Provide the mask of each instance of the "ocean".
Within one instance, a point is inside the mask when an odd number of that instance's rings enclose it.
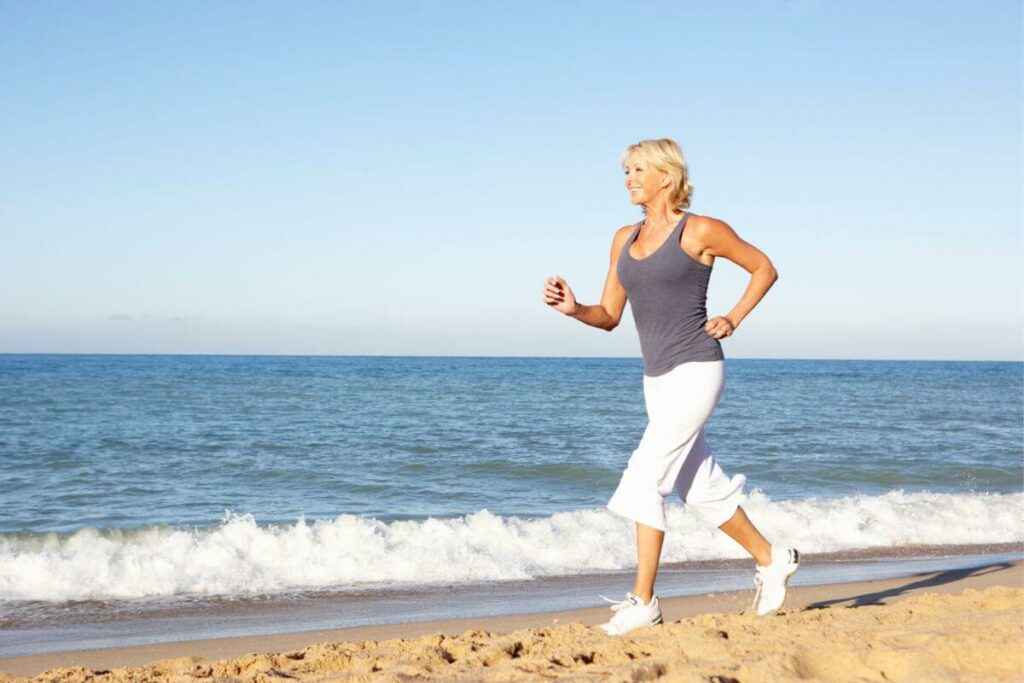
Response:
[[[165,356],[0,354],[0,656],[195,636],[181,621],[199,617],[217,635],[346,626],[403,619],[565,608],[593,604],[593,587],[624,593],[635,561],[634,524],[603,508],[646,425],[640,358]],[[744,509],[764,535],[821,558],[820,581],[867,576],[895,560],[927,562],[946,553],[1019,555],[1024,536],[1024,363],[993,362],[726,359],[726,390],[705,431],[713,453],[727,474],[747,475]],[[747,587],[753,563],[740,546],[671,497],[659,595]],[[468,586],[489,598],[470,606],[451,603],[451,591]],[[386,617],[368,605],[393,604]],[[275,613],[274,626],[252,615]]]

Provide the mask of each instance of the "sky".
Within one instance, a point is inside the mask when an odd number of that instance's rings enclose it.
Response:
[[[641,138],[673,137],[682,145],[695,191],[690,211],[722,220],[771,259],[780,278],[722,347],[727,358],[1022,360],[1024,356],[1022,241],[1024,218],[1024,19],[1021,2],[453,2],[0,2],[0,353],[109,353],[554,356],[640,357],[630,309],[616,330],[598,330],[553,311],[541,299],[544,279],[560,274],[583,304],[599,304],[615,230],[642,217],[624,189],[620,151]],[[725,315],[739,301],[751,276],[721,257],[712,268],[708,316]]]

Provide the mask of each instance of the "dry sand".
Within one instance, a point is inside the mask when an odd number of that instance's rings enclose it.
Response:
[[[747,592],[663,600],[665,624],[638,630],[623,637],[609,637],[594,627],[611,614],[604,609],[405,625],[406,631],[427,629],[430,634],[377,640],[317,640],[323,632],[263,637],[265,643],[292,644],[305,636],[307,645],[294,649],[280,648],[212,661],[194,656],[206,641],[0,659],[0,672],[52,664],[68,656],[121,662],[177,647],[179,655],[139,666],[99,669],[80,666],[46,670],[32,681],[92,682],[119,681],[541,681],[743,681],[1024,681],[1024,575],[1020,561],[951,572],[931,572],[908,578],[791,588],[787,608],[770,617],[758,617],[747,610]],[[728,606],[731,613],[700,613],[707,605]],[[30,680],[0,673],[0,682]]]

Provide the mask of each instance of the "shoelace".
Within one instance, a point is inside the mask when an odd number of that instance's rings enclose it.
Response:
[[[622,600],[614,600],[600,594],[598,595],[614,605],[609,609],[616,611],[622,609],[628,605],[631,604],[629,600],[629,596]]]
[[[756,586],[756,590],[751,608],[752,609],[756,609],[758,602],[762,592],[764,577],[760,572],[757,572],[754,577],[754,582]]]

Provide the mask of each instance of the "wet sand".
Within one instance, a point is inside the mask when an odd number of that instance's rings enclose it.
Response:
[[[529,681],[553,679],[587,681],[730,681],[849,680],[908,681],[935,680],[978,681],[1024,681],[1024,566],[1020,560],[980,562],[970,567],[919,573],[911,577],[791,587],[785,608],[771,617],[758,617],[749,611],[752,590],[662,599],[665,624],[613,638],[594,628],[612,614],[604,607],[519,615],[483,617],[249,637],[222,638],[0,658],[0,681],[66,681],[369,681]]]

